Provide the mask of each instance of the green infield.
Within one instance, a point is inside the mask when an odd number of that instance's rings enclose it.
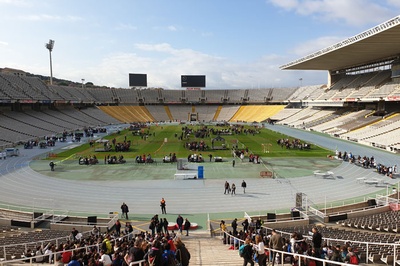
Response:
[[[177,158],[187,158],[188,155],[193,153],[202,154],[205,160],[208,160],[208,156],[230,158],[232,157],[232,149],[237,147],[238,150],[248,150],[248,154],[252,154],[264,157],[291,158],[296,157],[319,158],[325,157],[332,152],[318,146],[295,139],[291,137],[262,128],[258,128],[253,126],[244,126],[238,129],[238,134],[229,127],[213,126],[156,125],[137,131],[132,131],[126,130],[112,134],[104,138],[102,142],[86,143],[71,149],[57,153],[58,160],[67,159],[75,159],[79,157],[89,157],[94,155],[101,161],[105,156],[122,155],[126,158],[133,158],[150,154],[152,158],[162,158],[167,155],[175,153]],[[120,152],[116,152],[114,143],[123,143],[129,142],[130,146],[128,151]],[[207,147],[201,150],[188,149],[188,143],[198,143],[203,142]],[[107,151],[101,151],[105,146],[108,139],[111,150]],[[277,143],[279,139],[288,140],[289,145]],[[182,130],[186,127],[186,131]]]

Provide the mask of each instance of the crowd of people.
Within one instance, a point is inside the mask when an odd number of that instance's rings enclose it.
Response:
[[[277,144],[281,146],[281,148],[292,149],[301,149],[299,150],[307,149],[311,149],[311,145],[307,143],[302,143],[300,139],[291,139],[293,140],[287,139],[278,139],[277,142]]]
[[[93,165],[99,163],[98,159],[97,159],[96,155],[90,155],[88,156],[83,156],[85,157],[80,156],[78,161],[79,165]]]
[[[127,141],[125,141],[121,143],[117,143],[114,145],[116,153],[117,152],[128,152],[130,148],[131,144],[131,141],[129,140]]]
[[[201,153],[199,154],[193,153],[195,154],[189,154],[187,160],[188,158],[188,162],[204,162],[204,159]]]
[[[63,265],[74,266],[86,265],[91,266],[128,266],[132,263],[145,260],[150,265],[159,266],[180,264],[185,266],[189,265],[190,253],[185,246],[181,239],[173,233],[167,233],[151,234],[147,232],[142,232],[135,235],[132,234],[133,230],[131,224],[127,221],[124,231],[121,230],[121,224],[117,221],[115,228],[116,229],[109,233],[101,234],[99,229],[95,225],[89,234],[83,235],[74,228],[72,229],[69,240],[61,242],[57,245],[53,242],[46,245],[39,245],[35,250],[27,249],[22,256],[29,262],[30,258],[34,257],[33,262],[40,263],[50,263],[59,266]],[[54,256],[55,252],[58,255]]]
[[[120,156],[112,155],[114,156],[107,155],[109,156],[105,157],[106,158],[105,162],[108,164],[122,164],[126,163],[126,160],[125,160],[123,155],[118,155]]]
[[[202,140],[201,141],[197,141],[187,142],[185,144],[185,148],[192,151],[204,151],[208,149],[208,147],[206,143]]]
[[[351,151],[349,152],[345,151],[343,152],[335,150],[335,158],[352,163],[356,165],[358,165],[364,168],[369,168],[376,169],[377,172],[388,177],[393,178],[393,175],[398,174],[397,169],[397,165],[389,166],[377,162],[374,156],[369,157],[367,156],[353,155]]]
[[[148,154],[146,157],[146,154],[142,154],[144,155],[137,155],[135,159],[135,162],[138,163],[153,163],[155,162],[151,155],[152,154]]]
[[[168,163],[177,162],[177,158],[176,153],[170,153],[169,155],[165,155],[163,158],[163,162],[166,163]]]
[[[231,249],[239,249],[239,254],[243,259],[245,265],[253,265],[256,261],[260,266],[264,266],[270,263],[275,264],[279,264],[282,259],[286,262],[295,266],[300,265],[313,266],[322,265],[322,262],[316,259],[321,259],[352,264],[359,264],[359,256],[357,250],[352,247],[350,243],[346,243],[342,246],[338,245],[334,246],[330,246],[323,242],[323,238],[317,227],[312,228],[311,235],[311,241],[300,233],[294,231],[289,237],[285,238],[278,232],[274,228],[268,235],[262,226],[261,219],[250,222],[246,219],[242,222],[243,230],[237,231],[237,219],[235,218],[231,223],[232,231],[228,231],[226,223],[222,220],[220,224],[221,231],[224,232],[223,242],[230,245]],[[271,251],[267,248],[286,252],[283,256],[278,252]],[[307,255],[308,258],[297,256],[299,255]]]

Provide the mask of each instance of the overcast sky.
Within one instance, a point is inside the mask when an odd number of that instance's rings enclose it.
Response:
[[[301,85],[311,85],[327,83],[327,71],[299,71],[279,70],[280,66],[368,29],[400,14],[400,0],[144,0],[140,1],[132,0],[109,1],[95,0],[0,0],[0,68],[8,67],[20,69],[34,74],[49,75],[49,54],[44,45],[51,39],[55,40],[53,55],[53,76],[78,82],[84,79],[98,85],[128,88],[128,73],[146,73],[149,87],[162,87],[168,89],[180,89],[180,74],[192,75],[201,74],[207,76],[207,89],[294,87]]]

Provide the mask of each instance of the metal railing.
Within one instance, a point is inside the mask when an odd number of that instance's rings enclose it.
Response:
[[[6,265],[12,263],[18,263],[18,262],[27,264],[32,265],[32,263],[37,263],[35,262],[37,258],[44,258],[48,256],[43,254],[43,255],[14,259],[10,260],[6,260],[0,261],[0,266]],[[60,251],[54,252],[51,255],[55,263],[57,259],[57,255],[66,252],[72,252],[81,250],[85,250],[85,252],[87,252],[92,248],[96,248],[97,252],[99,252],[101,248],[102,243],[98,243],[96,244],[82,247],[78,248]],[[30,244],[34,244],[38,245],[39,244],[43,245],[44,242],[48,242],[55,241],[62,239],[68,238],[69,240],[69,235],[68,237],[64,237],[60,238],[45,240],[36,242],[24,243],[26,245]],[[128,265],[130,266],[144,266],[145,264],[145,260],[141,260],[139,261],[132,262]],[[119,238],[120,239],[129,238],[138,233],[140,231],[136,231],[131,233],[130,233]],[[118,239],[114,239],[110,242],[114,242]],[[9,246],[16,246],[14,245],[6,245]],[[4,253],[5,251],[5,246],[3,246],[4,248]],[[84,232],[86,233],[90,232],[89,230],[88,232]]]
[[[275,251],[279,256],[279,263],[275,263],[278,265],[284,265],[285,261],[285,257],[294,257],[298,258],[298,266],[306,265],[305,261],[309,260],[320,261],[323,266],[336,265],[348,265],[348,263],[342,262],[333,261],[325,259],[310,256],[302,254],[293,253],[285,251],[277,250],[270,248],[266,248],[264,249],[270,253]],[[244,244],[244,240],[241,239],[227,233],[228,232],[221,231],[220,238],[226,237],[231,239],[226,242],[233,246],[234,251],[239,248],[241,244]],[[400,250],[400,244],[385,244],[388,245],[394,246],[394,255],[393,266],[396,266],[396,250]],[[333,239],[327,238],[322,238],[326,241],[337,241],[350,242],[347,240]],[[367,245],[367,251],[368,249],[368,244],[383,244],[381,243],[373,243],[354,241],[349,241],[352,243],[363,243]],[[276,230],[282,235],[287,233],[290,238],[290,233],[285,232]],[[366,263],[368,263],[368,254],[366,257]],[[266,257],[271,260],[270,256]],[[271,230],[273,228],[268,228]]]

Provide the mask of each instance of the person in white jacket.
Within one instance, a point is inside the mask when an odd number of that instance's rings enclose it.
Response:
[[[256,235],[255,241],[256,241],[255,245],[253,245],[254,249],[256,250],[258,263],[261,266],[266,266],[266,262],[267,258],[265,254],[265,248],[263,240],[261,235]]]

